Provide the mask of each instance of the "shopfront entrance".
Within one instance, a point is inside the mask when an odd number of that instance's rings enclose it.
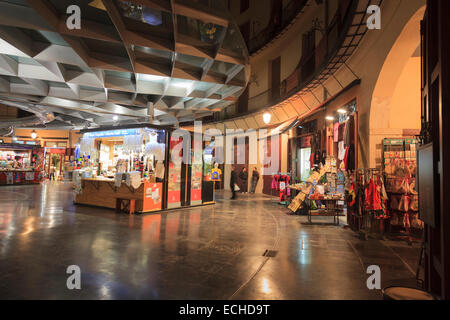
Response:
[[[62,179],[64,175],[63,174],[64,156],[65,158],[66,148],[45,148],[45,173],[46,177],[50,180],[57,181]]]

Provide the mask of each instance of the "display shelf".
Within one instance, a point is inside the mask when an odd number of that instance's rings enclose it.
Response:
[[[411,192],[412,184],[415,184],[416,178],[417,159],[416,161],[417,150],[416,146],[418,141],[412,138],[385,138],[383,141],[383,171],[385,179],[387,185],[386,190],[389,199],[388,204],[388,209],[390,213],[389,228],[390,235],[402,240],[406,240],[411,245],[413,241],[420,241],[420,239],[415,239],[413,235],[414,230],[423,230],[420,228],[412,227],[411,215],[413,220],[417,218],[418,210],[414,209],[419,206],[412,206],[408,202],[408,210],[402,210],[395,208],[395,204],[392,200],[395,196],[399,206],[402,200],[400,197],[417,197],[416,193]],[[407,224],[403,221],[401,225],[397,224],[392,224],[394,214],[403,218],[407,215],[409,220]],[[401,192],[395,191],[395,186],[392,184],[401,181],[402,185],[407,183],[407,192]],[[398,231],[404,232],[399,235]]]

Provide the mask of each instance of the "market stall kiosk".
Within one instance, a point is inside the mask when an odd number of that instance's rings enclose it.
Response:
[[[202,195],[203,162],[202,149],[191,148],[198,151],[187,152],[192,156],[191,161],[180,163],[173,161],[171,154],[182,139],[175,141],[171,141],[171,129],[149,126],[143,126],[138,128],[123,127],[98,130],[85,130],[79,145],[75,151],[75,156],[77,164],[73,176],[73,181],[76,195],[75,200],[76,204],[90,205],[114,209],[122,211],[146,213],[178,208],[203,205]]]
[[[43,178],[43,148],[34,145],[12,144],[0,144],[0,185],[12,185],[39,184]]]

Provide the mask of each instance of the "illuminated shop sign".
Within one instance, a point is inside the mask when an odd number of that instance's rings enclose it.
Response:
[[[116,130],[101,131],[95,132],[89,132],[84,134],[85,139],[86,138],[95,138],[114,137],[118,137],[134,135],[140,135],[141,133],[141,129],[118,129]]]

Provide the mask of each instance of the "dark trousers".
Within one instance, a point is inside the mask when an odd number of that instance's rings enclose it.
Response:
[[[248,180],[242,180],[241,178],[240,185],[240,190],[241,188],[240,192],[243,193],[247,193],[248,191]]]
[[[256,187],[258,183],[258,180],[252,179],[251,186],[250,194],[251,193],[255,193]]]
[[[230,199],[236,199],[236,193],[234,185],[232,186],[230,186],[232,193],[232,198]]]

